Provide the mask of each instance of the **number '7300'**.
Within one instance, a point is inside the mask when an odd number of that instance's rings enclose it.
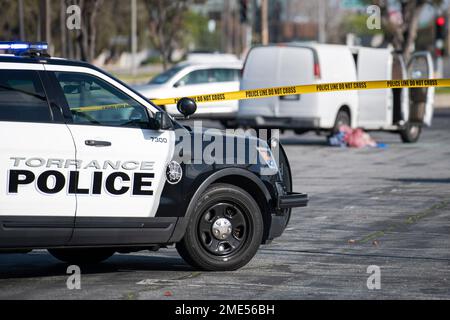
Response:
[[[150,140],[151,142],[156,143],[162,143],[167,144],[168,142],[167,138],[151,137]]]

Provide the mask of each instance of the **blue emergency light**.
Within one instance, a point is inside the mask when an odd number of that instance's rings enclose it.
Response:
[[[29,42],[0,42],[0,50],[15,54],[21,54],[29,52],[40,53],[45,53],[48,49],[48,43],[44,42],[33,42],[35,43]]]

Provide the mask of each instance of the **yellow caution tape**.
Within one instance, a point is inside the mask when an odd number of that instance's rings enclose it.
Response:
[[[389,89],[404,88],[439,87],[450,87],[450,79],[422,79],[418,80],[407,80],[373,81],[344,82],[340,83],[327,83],[311,85],[290,86],[247,90],[232,92],[209,94],[188,97],[199,103],[210,102],[217,102],[233,100],[259,99],[280,96],[329,92],[360,90]],[[151,101],[157,105],[164,105],[177,104],[181,98],[169,98],[167,99],[156,99]]]
[[[132,106],[126,103],[121,103],[119,104],[113,104],[98,106],[91,106],[75,108],[71,108],[71,111],[74,112],[87,112],[98,111],[114,109],[117,109],[128,108]]]
[[[218,102],[235,100],[259,99],[280,96],[285,96],[316,93],[335,92],[341,91],[387,89],[414,88],[437,87],[450,87],[450,79],[419,79],[415,80],[400,80],[366,81],[316,84],[310,85],[288,86],[237,91],[231,92],[208,94],[193,96],[188,97],[199,103],[212,102]],[[70,109],[75,112],[86,112],[126,108],[132,107],[128,104],[121,103],[101,106],[93,106]],[[157,105],[166,105],[177,104],[182,97],[176,98],[156,99],[151,101]]]

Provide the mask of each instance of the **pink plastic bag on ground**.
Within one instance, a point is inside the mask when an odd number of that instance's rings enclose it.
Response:
[[[377,147],[377,142],[370,137],[370,135],[365,132],[361,129],[360,128],[356,129],[353,129],[348,126],[345,126],[345,125],[340,127],[340,132],[343,132],[345,135],[344,140],[347,144],[349,147],[353,148],[376,147]]]

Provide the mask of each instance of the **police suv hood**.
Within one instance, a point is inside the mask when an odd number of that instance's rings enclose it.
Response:
[[[189,126],[183,126],[194,136],[200,136],[206,139],[228,137],[234,137],[237,141],[244,142],[246,141],[259,142],[261,146],[268,146],[267,142],[255,136],[246,133],[242,130],[228,130],[212,128],[203,128],[205,127],[197,128],[193,128]]]
[[[234,131],[206,128],[195,128],[185,127],[186,130],[176,130],[176,135],[177,147],[183,146],[183,150],[190,148],[190,154],[192,158],[197,160],[199,156],[203,157],[201,162],[205,162],[206,156],[210,156],[209,160],[213,159],[219,163],[232,166],[232,164],[248,166],[256,165],[260,167],[258,149],[265,149],[270,150],[267,142],[254,136],[248,134],[244,134],[244,130]],[[190,139],[190,145],[186,145],[182,144],[186,139]]]

